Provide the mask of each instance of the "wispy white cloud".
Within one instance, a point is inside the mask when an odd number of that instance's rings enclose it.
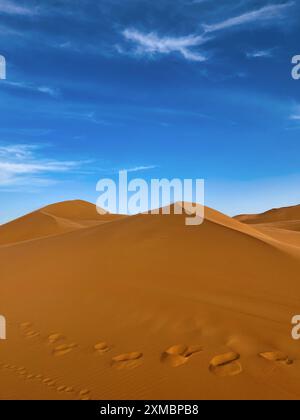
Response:
[[[50,96],[55,97],[59,96],[60,92],[59,89],[47,86],[39,86],[35,88],[40,92],[46,94]]]
[[[31,83],[23,82],[17,82],[5,80],[3,83],[14,88],[19,89],[35,92],[36,92],[48,95],[52,97],[57,97],[60,95],[60,91],[58,88],[54,88],[49,86],[42,86]]]
[[[133,173],[150,171],[158,168],[158,166],[156,165],[142,165],[138,166],[137,164],[137,166],[118,168],[111,169],[107,170],[106,169],[102,169],[102,171],[113,174],[118,174],[121,172]]]
[[[135,46],[134,53],[141,56],[145,55],[152,56],[159,54],[165,54],[178,53],[188,60],[202,62],[208,58],[192,48],[198,47],[206,42],[208,38],[205,38],[201,35],[191,35],[179,37],[159,37],[155,32],[148,33],[144,33],[134,29],[127,29],[123,31],[123,35],[127,41],[132,42]],[[118,52],[121,52],[120,47]]]
[[[81,48],[73,42],[72,42],[68,40],[67,41],[61,42],[54,46],[60,49],[65,50],[76,52],[82,52],[86,49],[85,48]]]
[[[71,112],[66,112],[60,113],[60,117],[61,116],[67,119],[79,120],[90,123],[98,125],[108,125],[110,124],[106,121],[102,119],[97,116],[96,112],[92,111],[74,112],[69,111]]]
[[[20,145],[16,144],[18,145],[10,145],[0,146],[0,158],[8,158],[12,156],[16,159],[21,159],[30,157],[33,155],[33,151],[38,147],[32,145],[22,144],[24,145]]]
[[[282,18],[285,14],[288,9],[296,3],[293,2],[289,2],[281,4],[269,5],[256,10],[250,11],[241,15],[219,22],[215,24],[207,25],[203,25],[205,33],[210,33],[242,25],[251,23],[255,23],[259,21],[270,21],[274,19]]]
[[[300,105],[296,103],[295,103],[291,105],[289,116],[288,114],[287,118],[289,122],[285,128],[288,131],[299,130],[300,128]]]
[[[204,3],[210,0],[192,0],[188,3],[186,4],[191,5],[192,5]]]
[[[203,62],[207,60],[208,56],[207,52],[199,52],[199,48],[210,40],[213,33],[223,30],[227,30],[239,26],[252,23],[263,22],[272,22],[285,17],[287,11],[295,4],[292,0],[286,3],[276,4],[271,4],[228,19],[214,24],[206,25],[202,25],[203,32],[199,34],[191,34],[179,37],[165,36],[160,36],[155,32],[142,32],[133,28],[127,28],[122,33],[123,37],[134,45],[134,49],[129,51],[121,45],[116,46],[117,51],[121,54],[133,54],[137,56],[148,56],[153,57],[159,55],[166,55],[174,53],[180,54],[184,58],[189,61],[199,62]],[[247,58],[254,58],[271,57],[273,50],[261,50],[247,53]]]
[[[56,174],[69,172],[80,168],[83,164],[83,162],[75,161],[62,161],[45,159],[39,156],[38,152],[39,148],[37,146],[25,144],[26,145],[8,145],[0,146],[0,187],[27,185],[30,183],[33,185],[39,185],[42,183],[51,182],[51,178],[47,178],[51,174]]]
[[[29,7],[24,5],[20,5],[20,4],[10,0],[0,0],[0,14],[20,15],[21,16],[31,16],[35,15],[38,11],[39,10],[35,7]]]
[[[289,119],[290,121],[299,122],[300,120],[300,105],[298,103],[294,103],[291,108],[290,115],[289,114]]]
[[[150,165],[148,166],[138,166],[130,168],[120,170],[123,171],[127,171],[129,173],[141,172],[155,169],[158,167],[154,165]]]
[[[273,50],[253,50],[255,51],[250,51],[246,53],[246,57],[250,59],[261,58],[269,58],[273,57]]]

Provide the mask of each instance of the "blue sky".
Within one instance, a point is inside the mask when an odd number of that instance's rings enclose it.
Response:
[[[155,178],[204,178],[206,182],[206,204],[228,214],[262,211],[274,207],[300,203],[299,181],[300,129],[300,81],[291,79],[292,57],[300,52],[300,3],[286,0],[119,0],[0,0],[0,52],[7,60],[7,79],[0,81],[0,223],[11,219],[49,203],[67,199],[81,198],[95,202],[97,198],[96,183],[102,177],[114,177],[119,169],[130,169],[132,177]]]

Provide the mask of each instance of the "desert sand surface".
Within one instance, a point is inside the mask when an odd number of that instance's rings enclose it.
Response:
[[[284,220],[272,214],[262,218],[251,216],[233,219],[209,208],[205,208],[205,222],[199,226],[185,226],[185,215],[141,215],[126,217],[109,215],[97,216],[89,203],[75,201],[50,206],[0,228],[0,312],[7,318],[7,341],[0,341],[0,399],[234,399],[300,399],[300,343],[291,338],[291,318],[300,312],[300,256],[297,252],[297,231],[275,226],[277,222],[294,223],[300,208],[284,209]]]

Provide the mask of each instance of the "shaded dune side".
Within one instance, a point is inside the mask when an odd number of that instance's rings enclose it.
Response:
[[[6,245],[48,236],[55,235],[74,230],[80,228],[81,226],[71,221],[60,219],[44,213],[42,211],[38,211],[23,217],[0,227],[0,245]]]
[[[241,222],[236,218],[232,218],[222,213],[211,208],[202,206],[204,217],[206,223],[210,222],[227,228],[258,239],[275,247],[280,250],[288,253],[297,257],[300,256],[298,248],[296,250],[299,240],[295,237],[290,239],[285,235],[278,235],[273,233],[273,230],[260,228],[268,225],[259,225],[251,224],[249,225]],[[168,207],[173,215],[174,213],[174,209],[182,208],[182,204],[176,203]],[[195,206],[190,203],[185,203],[186,215],[181,217],[190,216],[189,206]],[[196,206],[200,208],[200,205]]]
[[[283,246],[293,252],[292,248],[297,248],[294,250],[299,256],[300,240],[300,225],[299,229],[295,229],[295,224],[291,224],[287,222],[282,222],[278,223],[262,224],[255,225],[251,225],[263,234],[279,242]],[[284,224],[287,223],[287,226]]]

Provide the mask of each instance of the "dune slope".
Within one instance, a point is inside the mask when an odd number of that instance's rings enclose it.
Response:
[[[291,319],[299,311],[300,275],[300,261],[286,249],[277,248],[271,238],[250,227],[210,209],[206,209],[206,219],[203,225],[196,227],[185,227],[184,216],[142,215],[128,217],[54,236],[0,248],[1,280],[0,284],[1,310],[8,320],[8,341],[0,342],[1,372],[0,386],[2,398],[81,399],[264,399],[300,399],[300,343],[291,340]]]

